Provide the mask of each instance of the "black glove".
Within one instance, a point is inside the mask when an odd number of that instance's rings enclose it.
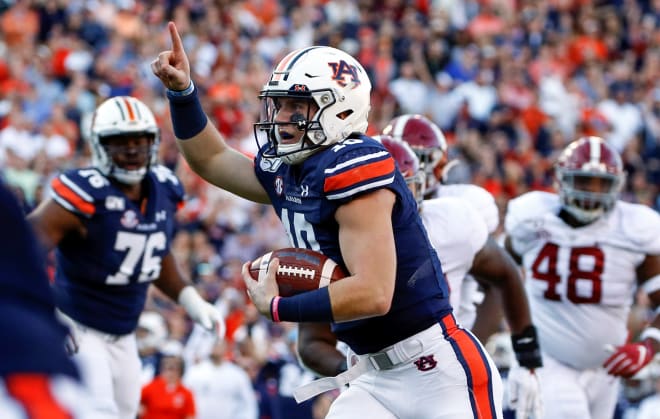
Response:
[[[517,360],[520,366],[530,369],[539,368],[543,366],[540,348],[535,327],[532,324],[523,330],[520,334],[513,335],[511,336],[513,348]]]

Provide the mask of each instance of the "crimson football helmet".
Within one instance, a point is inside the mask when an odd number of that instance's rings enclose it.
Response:
[[[600,137],[591,136],[580,138],[569,144],[560,155],[555,166],[555,171],[560,197],[563,207],[579,221],[585,223],[590,223],[609,211],[614,207],[619,193],[625,181],[625,175],[621,158],[618,152]]]
[[[260,120],[254,125],[255,137],[260,147],[265,135],[270,146],[263,154],[267,158],[280,158],[285,164],[299,164],[320,147],[337,143],[356,133],[363,133],[367,130],[371,85],[367,73],[357,60],[343,51],[328,46],[313,46],[296,50],[288,54],[278,63],[260,94],[262,109]],[[315,102],[319,109],[312,115],[307,110],[307,115],[294,114],[290,121],[276,122],[276,118],[282,98],[293,98]],[[278,126],[285,124],[294,126],[305,133],[300,140],[292,144],[286,144],[282,140]]]
[[[159,130],[154,115],[146,105],[135,97],[123,96],[116,96],[108,99],[98,106],[92,118],[90,141],[93,163],[104,175],[112,177],[125,184],[137,184],[143,179],[149,167],[157,162],[159,142]],[[114,143],[113,139],[124,137],[131,137],[145,135],[152,140],[146,147],[128,150],[126,146],[120,146]],[[132,154],[130,159],[144,160],[144,165],[138,168],[128,169],[122,167],[114,161],[117,153]]]
[[[423,115],[413,114],[405,114],[397,117],[391,120],[383,130],[383,134],[389,135],[396,140],[402,140],[409,144],[419,159],[421,167],[425,174],[426,183],[425,188],[425,192],[432,192],[437,186],[439,181],[442,177],[442,172],[447,160],[447,142],[444,135],[438,126]]]
[[[382,134],[373,138],[382,143],[392,156],[397,164],[398,169],[402,174],[418,203],[422,202],[424,195],[425,182],[424,177],[424,173],[421,169],[419,159],[410,146],[405,142],[396,140],[390,136]]]

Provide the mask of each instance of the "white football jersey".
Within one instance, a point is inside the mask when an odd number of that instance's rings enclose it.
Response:
[[[440,185],[436,190],[435,197],[455,197],[463,199],[469,203],[478,213],[480,217],[484,220],[487,226],[488,233],[491,234],[496,230],[499,224],[499,211],[493,196],[486,190],[479,186],[471,184],[451,184],[447,185]]]
[[[525,272],[525,283],[533,319],[539,333],[542,350],[557,360],[579,370],[600,366],[608,356],[606,345],[618,346],[626,342],[627,332],[626,323],[637,285],[636,269],[648,254],[660,254],[660,216],[649,207],[619,201],[609,214],[586,226],[574,228],[564,223],[558,216],[561,206],[558,195],[544,192],[529,192],[509,202],[505,222],[505,231],[510,238],[513,249],[522,259]]]
[[[454,309],[454,313],[458,321],[463,327],[470,328],[474,322],[475,312],[474,299],[470,292],[463,289],[464,279],[472,264],[475,254],[485,245],[488,235],[486,224],[474,208],[466,200],[450,197],[443,197],[423,201],[420,214],[427,231],[431,243],[437,251],[442,264],[443,271],[448,281],[450,289],[450,302]]]

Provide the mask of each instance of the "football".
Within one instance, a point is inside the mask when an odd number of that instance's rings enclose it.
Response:
[[[278,258],[280,262],[276,277],[279,287],[280,295],[284,297],[293,295],[327,286],[332,282],[336,281],[348,276],[340,265],[331,259],[319,252],[307,249],[297,248],[284,248],[267,253],[252,262],[249,271],[252,278],[258,280],[260,275],[266,275],[267,268],[272,258]]]

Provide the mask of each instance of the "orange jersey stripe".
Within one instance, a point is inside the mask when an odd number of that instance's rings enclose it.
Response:
[[[469,333],[457,327],[454,317],[451,315],[447,315],[441,320],[449,336],[448,339],[454,341],[459,350],[461,355],[465,361],[463,365],[470,377],[472,386],[470,389],[473,396],[478,419],[493,419],[497,417],[492,399],[491,386],[490,371],[481,351]]]
[[[84,214],[93,215],[95,211],[95,208],[93,204],[84,200],[77,194],[67,186],[58,178],[54,178],[51,185],[53,189],[53,191],[63,198],[73,206],[79,211]]]
[[[39,374],[15,374],[7,377],[5,381],[8,393],[22,405],[26,412],[29,419],[71,419],[72,417],[57,401],[53,396],[50,390],[50,384],[47,376]]]
[[[324,183],[324,191],[327,192],[333,191],[345,188],[357,183],[370,179],[372,179],[392,173],[395,169],[395,164],[393,158],[387,158],[387,159],[359,166],[339,174],[328,177]]]

